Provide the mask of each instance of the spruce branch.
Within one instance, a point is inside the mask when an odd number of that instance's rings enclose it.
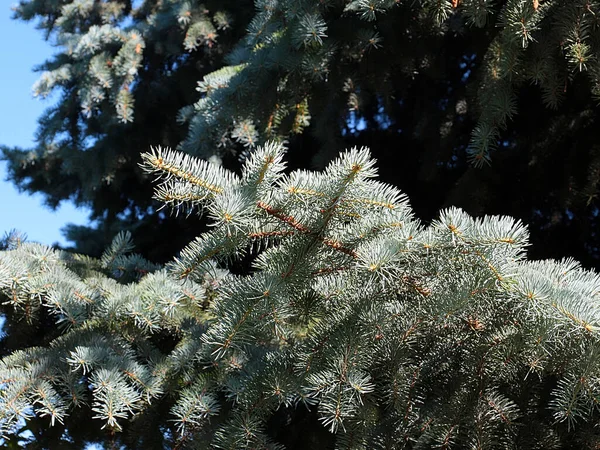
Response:
[[[585,439],[598,414],[600,375],[598,369],[600,318],[597,298],[600,287],[599,274],[582,269],[575,261],[529,261],[525,255],[529,236],[523,223],[508,217],[473,218],[457,208],[446,209],[428,226],[415,219],[406,197],[398,189],[376,181],[377,169],[367,149],[352,149],[340,155],[322,172],[295,171],[286,175],[281,144],[270,144],[257,149],[246,161],[241,178],[205,162],[171,152],[145,154],[146,169],[160,178],[158,188],[168,196],[177,180],[205,194],[188,205],[206,211],[212,227],[188,245],[165,270],[151,270],[125,285],[110,268],[132,248],[129,235],[119,235],[100,260],[78,258],[35,244],[21,244],[0,253],[0,291],[6,307],[24,313],[33,325],[41,316],[65,324],[48,343],[9,354],[0,361],[0,427],[6,435],[17,431],[19,422],[37,414],[57,426],[68,421],[74,407],[89,408],[105,429],[117,434],[128,420],[141,420],[150,409],[167,405],[180,447],[195,439],[215,448],[282,448],[267,431],[271,420],[282,412],[305,407],[317,414],[323,427],[334,435],[338,446],[356,448],[400,447],[408,442],[415,448],[510,445],[530,449],[572,438]],[[248,268],[233,276],[222,269],[243,259]],[[160,341],[165,334],[172,340],[165,346]]]

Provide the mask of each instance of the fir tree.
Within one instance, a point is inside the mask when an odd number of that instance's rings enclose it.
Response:
[[[404,193],[378,180],[375,163],[365,148],[344,152],[322,172],[294,171],[286,175],[281,144],[268,144],[247,158],[241,176],[184,154],[158,149],[144,155],[143,169],[160,177],[155,197],[182,212],[205,211],[212,228],[194,239],[167,268],[157,268],[132,254],[128,235],[120,235],[99,261],[12,239],[0,256],[0,285],[5,309],[12,310],[11,325],[34,330],[39,319],[55,321],[54,332],[31,346],[22,344],[0,362],[0,425],[8,437],[32,416],[46,422],[66,446],[72,443],[70,421],[91,413],[115,447],[262,449],[301,448],[316,448],[371,449],[465,448],[482,449],[596,448],[600,442],[597,428],[600,379],[599,350],[600,312],[597,299],[600,277],[571,260],[535,261],[525,258],[529,235],[522,223],[509,217],[487,216],[476,220],[457,208],[443,210],[436,221],[426,226],[416,219]],[[303,430],[302,439],[290,442],[285,433],[304,410],[317,416],[324,434],[316,426]],[[150,424],[152,442],[135,434]]]
[[[22,0],[14,9],[14,18],[36,22],[48,41],[57,49],[55,55],[35,69],[42,74],[33,88],[33,94],[41,98],[58,93],[58,101],[40,117],[35,147],[31,149],[3,148],[4,158],[8,160],[11,177],[21,189],[31,192],[43,192],[48,206],[55,207],[64,199],[90,208],[93,227],[71,226],[66,229],[66,237],[76,242],[77,251],[98,256],[116,233],[126,229],[135,233],[138,248],[151,260],[166,261],[188,241],[193,227],[181,220],[162,214],[151,201],[152,185],[137,168],[139,153],[153,145],[173,145],[185,137],[185,130],[177,121],[178,111],[195,100],[197,80],[223,65],[223,57],[239,39],[252,11],[252,2],[140,1],[120,0],[97,1],[93,0],[54,1]],[[157,229],[172,236],[171,242],[157,247],[153,233]]]
[[[597,184],[600,161],[594,136],[597,121],[598,51],[597,0],[423,1],[262,0],[254,2],[83,0],[40,1],[21,0],[14,13],[18,19],[35,20],[58,50],[56,56],[39,67],[43,74],[34,91],[41,96],[57,91],[61,98],[41,119],[35,149],[4,149],[12,180],[28,192],[42,192],[51,207],[66,199],[91,207],[94,227],[69,227],[68,232],[78,251],[98,256],[116,232],[125,228],[133,232],[140,251],[153,260],[167,261],[196,231],[190,223],[165,216],[150,201],[151,183],[135,166],[136,155],[154,145],[176,147],[198,156],[218,155],[232,169],[258,144],[270,138],[289,142],[291,167],[323,166],[338,148],[369,145],[382,163],[382,179],[399,185],[410,194],[418,216],[430,221],[442,206],[458,205],[473,214],[509,214],[530,222],[535,253],[543,257],[575,254],[588,266],[596,263],[599,255]],[[154,231],[174,238],[156,243]],[[472,168],[492,157],[492,167]]]

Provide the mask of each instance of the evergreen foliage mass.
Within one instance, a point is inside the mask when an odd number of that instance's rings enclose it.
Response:
[[[152,145],[173,145],[185,137],[185,129],[176,122],[179,109],[195,101],[197,80],[222,66],[223,56],[241,36],[252,11],[252,2],[219,0],[210,2],[170,1],[80,0],[68,1],[22,0],[14,9],[17,20],[34,20],[56,50],[56,54],[36,68],[42,74],[32,90],[35,96],[43,98],[50,95],[58,99],[41,116],[34,149],[2,148],[11,176],[21,189],[31,192],[44,192],[46,204],[52,207],[67,199],[78,205],[89,207],[95,226],[71,226],[66,229],[67,238],[75,241],[77,251],[99,257],[114,235],[123,230],[132,231],[144,255],[155,261],[166,261],[189,240],[192,226],[156,211],[156,204],[151,203],[152,185],[136,167],[140,152]],[[156,246],[153,233],[156,228],[173,237],[168,245]]]
[[[366,148],[347,150],[321,172],[299,170],[286,174],[282,145],[270,143],[252,153],[239,175],[191,156],[159,148],[143,155],[143,170],[159,177],[155,198],[183,213],[204,212],[212,227],[193,241],[164,269],[131,254],[130,236],[121,233],[99,260],[8,238],[0,255],[0,282],[3,310],[10,311],[9,351],[0,362],[0,424],[10,443],[22,429],[24,418],[57,430],[53,448],[83,448],[74,426],[81,417],[92,417],[114,448],[194,448],[483,449],[597,448],[600,442],[597,426],[600,389],[600,312],[598,301],[600,277],[571,260],[527,260],[528,233],[522,223],[505,216],[475,219],[455,207],[444,211],[427,227],[415,218],[406,196],[393,186],[378,181],[374,162]],[[26,335],[44,319],[54,322],[53,332],[34,342],[15,342],[17,332]]]
[[[269,140],[288,141],[290,164],[296,168],[323,167],[339,148],[369,145],[382,163],[382,180],[403,186],[422,219],[431,220],[442,206],[457,205],[474,214],[510,214],[531,224],[533,247],[539,256],[575,255],[589,266],[598,262],[600,238],[593,230],[598,226],[598,182],[600,152],[593,136],[598,125],[597,102],[600,68],[598,55],[600,4],[597,0],[408,0],[261,0],[253,1],[143,0],[21,0],[14,10],[17,19],[36,20],[58,53],[39,67],[42,75],[34,90],[39,97],[55,92],[60,98],[41,119],[35,149],[2,149],[9,163],[11,179],[28,192],[42,192],[51,207],[68,198],[91,208],[94,227],[71,227],[66,231],[78,251],[97,256],[119,230],[130,229],[142,254],[156,261],[166,261],[197,232],[190,223],[163,215],[151,201],[151,181],[136,167],[137,155],[152,145],[169,146],[203,158],[214,157],[233,170],[258,145]],[[155,230],[174,238],[157,244]],[[493,167],[476,168],[491,160]]]

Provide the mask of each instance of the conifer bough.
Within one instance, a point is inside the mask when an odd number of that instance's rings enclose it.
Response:
[[[283,146],[270,143],[249,156],[239,176],[204,161],[159,148],[143,155],[143,168],[159,178],[156,197],[177,210],[205,212],[212,222],[213,228],[192,241],[166,269],[154,267],[132,254],[128,236],[121,234],[100,261],[18,241],[0,254],[0,285],[4,308],[22,316],[24,328],[49,315],[58,323],[57,335],[36,347],[19,349],[0,361],[0,426],[7,437],[32,415],[48,417],[47,426],[57,426],[81,408],[91,408],[102,425],[115,433],[129,421],[145,421],[145,410],[158,405],[171,405],[164,422],[165,438],[181,448],[284,449],[269,421],[283,411],[306,408],[316,414],[339,449],[498,448],[593,448],[600,443],[597,429],[600,370],[598,363],[600,319],[600,276],[582,269],[575,261],[527,261],[525,251],[529,236],[523,224],[508,217],[472,218],[455,207],[441,212],[438,220],[426,226],[414,218],[406,197],[397,188],[378,182],[375,164],[367,149],[353,149],[342,154],[322,172],[295,171],[286,175]],[[160,342],[163,335],[171,336],[172,346]]]
[[[1,158],[8,162],[8,175],[23,191],[43,193],[47,203],[54,208],[67,199],[90,208],[94,227],[70,226],[66,234],[80,252],[97,255],[118,230],[137,230],[138,250],[151,259],[166,262],[193,234],[177,221],[155,212],[149,181],[135,167],[139,149],[154,144],[170,145],[195,156],[221,157],[226,165],[268,140],[288,141],[296,166],[312,159],[319,167],[344,146],[378,141],[378,149],[405,148],[402,152],[382,151],[381,158],[405,163],[386,178],[402,177],[406,190],[430,186],[437,192],[449,192],[429,204],[458,203],[472,211],[505,211],[555,231],[539,233],[550,237],[565,224],[549,218],[568,207],[574,214],[582,229],[594,227],[600,153],[592,137],[598,120],[595,101],[600,95],[600,0],[404,0],[19,0],[14,10],[17,20],[36,21],[57,53],[38,67],[42,74],[33,91],[39,97],[54,95],[59,101],[41,116],[35,144],[31,149],[0,147]],[[466,155],[479,166],[496,155],[494,170],[535,186],[531,200],[512,202],[510,212],[500,200],[511,196],[494,175],[464,176]],[[590,238],[581,246],[580,260],[588,255],[597,260]],[[152,231],[158,229],[174,237],[157,246]],[[436,207],[425,209],[415,195],[412,202],[428,220]],[[464,200],[475,188],[482,193],[473,203]],[[573,164],[559,165],[568,156]],[[311,147],[311,155],[301,151]]]

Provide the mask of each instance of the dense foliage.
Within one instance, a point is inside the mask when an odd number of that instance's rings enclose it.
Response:
[[[459,205],[472,214],[509,214],[531,223],[533,247],[540,257],[575,255],[587,265],[595,264],[599,255],[597,184],[600,162],[594,135],[597,123],[599,3],[595,0],[445,0],[441,1],[323,0],[198,1],[194,0],[21,0],[14,12],[19,19],[36,20],[58,53],[40,67],[43,75],[34,90],[40,97],[55,91],[61,98],[41,119],[35,149],[4,149],[12,180],[29,192],[42,192],[52,207],[67,198],[91,208],[94,227],[70,227],[67,231],[79,251],[98,256],[119,229],[131,229],[140,251],[153,260],[167,261],[196,231],[198,226],[156,212],[156,203],[150,202],[151,183],[136,166],[138,154],[153,145],[173,146],[202,157],[216,156],[232,169],[258,144],[267,140],[288,140],[291,167],[324,166],[340,148],[368,144],[382,163],[382,178],[405,189],[422,219],[431,220],[442,206]],[[174,238],[156,242],[154,231]],[[492,167],[474,168],[485,161],[492,158]]]
[[[596,448],[600,443],[597,427],[599,388],[600,276],[582,269],[574,261],[529,261],[525,256],[528,234],[521,223],[505,216],[474,219],[458,209],[447,209],[428,227],[414,218],[406,197],[393,187],[377,181],[374,163],[366,149],[347,151],[321,172],[296,171],[285,176],[282,147],[269,144],[246,160],[241,176],[188,156],[158,149],[144,156],[144,169],[162,177],[155,196],[185,211],[203,209],[211,220],[212,230],[197,237],[166,269],[157,270],[138,257],[125,255],[131,247],[127,235],[120,235],[100,261],[13,240],[0,256],[0,285],[3,298],[27,329],[49,316],[58,326],[40,342],[7,355],[0,363],[0,426],[8,433],[21,425],[20,419],[35,415],[59,430],[53,448],[82,448],[64,427],[91,415],[108,431],[105,441],[115,448],[165,448],[280,449],[284,448],[399,449]],[[252,270],[235,276],[216,267],[234,268],[240,257],[251,262]],[[302,411],[319,418],[320,425],[302,420]]]
[[[40,119],[34,149],[1,148],[12,181],[27,192],[41,192],[52,208],[67,199],[91,209],[90,227],[69,226],[65,232],[75,247],[66,252],[8,236],[0,252],[0,427],[6,447],[81,449],[93,441],[107,448],[323,448],[592,449],[598,447],[600,278],[571,259],[543,261],[539,258],[572,256],[591,267],[600,258],[598,191],[600,152],[595,137],[600,87],[600,0],[206,0],[21,0],[14,10],[16,19],[35,21],[57,53],[42,65],[34,95],[57,99]],[[372,148],[381,168],[377,182],[374,163],[364,145]],[[337,157],[339,148],[355,148]]]
[[[34,95],[42,98],[54,93],[59,99],[40,117],[35,149],[4,149],[13,178],[23,190],[45,193],[46,203],[52,207],[67,199],[90,208],[93,227],[69,226],[66,237],[74,240],[78,251],[99,256],[117,232],[127,229],[133,232],[139,249],[153,260],[167,261],[193,234],[193,225],[161,213],[152,202],[152,186],[137,167],[140,152],[154,145],[174,145],[186,136],[185,128],[176,121],[179,109],[195,101],[197,80],[223,65],[223,57],[240,38],[252,12],[252,2],[223,2],[152,1],[137,2],[137,8],[129,1],[60,0],[54,1],[21,1],[15,8],[16,19],[35,20],[58,52],[38,68],[42,76],[33,88]],[[171,236],[168,244],[157,245],[154,233],[157,229]]]

